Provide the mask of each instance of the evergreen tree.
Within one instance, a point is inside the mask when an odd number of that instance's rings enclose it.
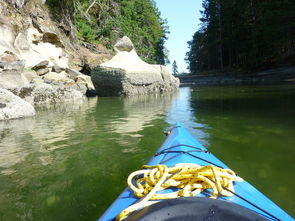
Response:
[[[193,39],[188,42],[189,50],[186,55],[186,61],[188,62],[190,71],[193,73],[200,71],[209,70],[237,69],[252,69],[271,68],[283,64],[295,64],[295,17],[294,15],[295,5],[293,0],[203,0],[203,6],[200,29],[193,35]]]
[[[172,73],[175,77],[176,76],[179,74],[178,69],[178,67],[175,60],[174,60],[172,64]]]

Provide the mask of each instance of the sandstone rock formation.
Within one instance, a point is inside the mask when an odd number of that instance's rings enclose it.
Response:
[[[92,68],[93,64],[100,63],[105,60],[109,53],[105,47],[101,46],[94,52],[83,45],[76,44],[63,32],[59,28],[50,18],[49,10],[42,6],[46,0],[29,1],[19,0],[6,0],[0,2],[0,93],[0,120],[29,116],[33,113],[34,109],[31,105],[36,105],[42,103],[55,103],[81,99],[85,96],[96,96],[95,88],[89,75],[90,71],[84,67]]]
[[[139,58],[130,39],[125,36],[115,44],[115,49],[117,53],[112,59],[94,68],[91,73],[91,77],[97,92],[101,96],[111,96],[145,94],[175,90],[179,87],[179,81],[177,78],[173,77],[169,70],[164,66],[160,65],[152,65],[145,62]]]
[[[46,102],[52,98],[52,103],[58,100],[63,101],[62,96],[68,99],[68,91],[64,93],[64,90],[75,90],[79,93],[73,93],[81,97],[80,94],[87,95],[96,95],[95,89],[91,81],[90,77],[85,75],[78,71],[83,69],[86,61],[97,62],[104,54],[94,55],[80,45],[74,44],[68,39],[66,35],[59,30],[55,23],[51,21],[48,11],[41,6],[45,1],[40,0],[36,1],[12,0],[0,1],[0,88],[8,89],[14,93],[18,91],[28,91],[27,88],[37,88],[39,84],[48,84],[55,88],[55,90],[47,90],[47,92],[52,91],[52,96],[46,95],[47,99],[35,99],[33,94],[27,96],[31,96],[31,101],[46,100]],[[56,91],[60,92],[59,99],[53,99],[56,95]],[[89,62],[88,66],[92,65]]]
[[[63,102],[67,100],[72,100],[81,99],[87,93],[95,94],[94,89],[90,76],[85,75],[77,71],[67,68],[67,73],[66,71],[62,71],[58,73],[54,72],[51,67],[47,66],[50,63],[47,61],[43,61],[36,65],[31,69],[26,70],[22,70],[17,68],[13,69],[5,67],[0,73],[0,88],[9,90],[18,96],[24,99],[32,104],[49,103]],[[14,67],[12,64],[8,67]],[[1,61],[0,64],[1,67]]]
[[[35,115],[35,111],[33,106],[19,97],[15,95],[11,92],[7,90],[3,89],[0,88],[0,120],[5,120],[18,118],[31,116]]]
[[[29,82],[26,78],[21,72],[14,70],[8,70],[0,72],[0,88],[11,90],[15,89],[16,88],[25,86],[29,84]]]

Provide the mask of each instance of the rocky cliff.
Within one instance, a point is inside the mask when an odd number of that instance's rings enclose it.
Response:
[[[52,21],[44,0],[0,0],[0,87],[2,90],[2,94],[11,97],[8,91],[33,105],[40,103],[63,102],[63,101],[81,99],[85,95],[91,95],[95,94],[95,89],[90,78],[87,74],[92,65],[106,61],[110,56],[109,52],[101,45],[91,47],[92,51],[67,36],[60,25]],[[21,117],[26,115],[7,114],[8,109],[18,108],[10,102],[14,99],[5,99],[2,97],[0,105],[0,120]],[[19,106],[26,103],[18,102]],[[12,112],[18,113],[18,111],[12,110]]]
[[[29,107],[42,103],[62,102],[82,99],[85,95],[92,96],[99,92],[99,96],[144,94],[172,90],[178,87],[179,82],[163,65],[150,65],[139,58],[130,39],[127,43],[121,40],[114,46],[117,53],[112,59],[112,53],[105,46],[94,43],[81,42],[75,35],[75,27],[68,23],[51,18],[54,14],[48,7],[45,0],[0,0],[0,83],[1,95],[0,104],[0,120],[29,116],[34,115],[34,108]],[[22,105],[27,114],[21,113]],[[95,86],[91,80],[95,81]]]

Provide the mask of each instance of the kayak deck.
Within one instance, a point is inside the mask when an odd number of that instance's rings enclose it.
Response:
[[[165,164],[169,167],[179,163],[193,163],[201,165],[212,165],[224,168],[229,168],[212,154],[208,152],[206,148],[202,146],[199,142],[188,133],[186,129],[181,126],[178,122],[171,130],[171,132],[153,158],[149,161],[147,165]],[[235,203],[251,210],[270,220],[280,220],[288,221],[290,220],[295,220],[259,191],[246,181],[241,182],[235,182],[234,187],[236,195],[229,197],[219,197],[218,200],[223,200]],[[101,217],[98,221],[108,221],[115,220],[115,217],[124,209],[138,201],[138,198],[134,196],[133,192],[130,188],[126,188],[123,192]],[[197,195],[197,197],[208,197],[208,192],[204,191]],[[256,205],[250,205],[251,202]],[[266,213],[272,214],[270,216]]]

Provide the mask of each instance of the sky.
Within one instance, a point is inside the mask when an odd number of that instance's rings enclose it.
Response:
[[[200,10],[202,9],[202,0],[155,0],[157,7],[161,13],[161,17],[164,19],[167,19],[170,33],[168,36],[170,38],[166,41],[165,45],[169,52],[170,67],[171,69],[173,61],[175,60],[178,67],[179,73],[184,72],[188,72],[187,68],[188,64],[184,61],[185,55],[188,50],[188,46],[187,42],[191,40],[193,35],[199,27]]]

